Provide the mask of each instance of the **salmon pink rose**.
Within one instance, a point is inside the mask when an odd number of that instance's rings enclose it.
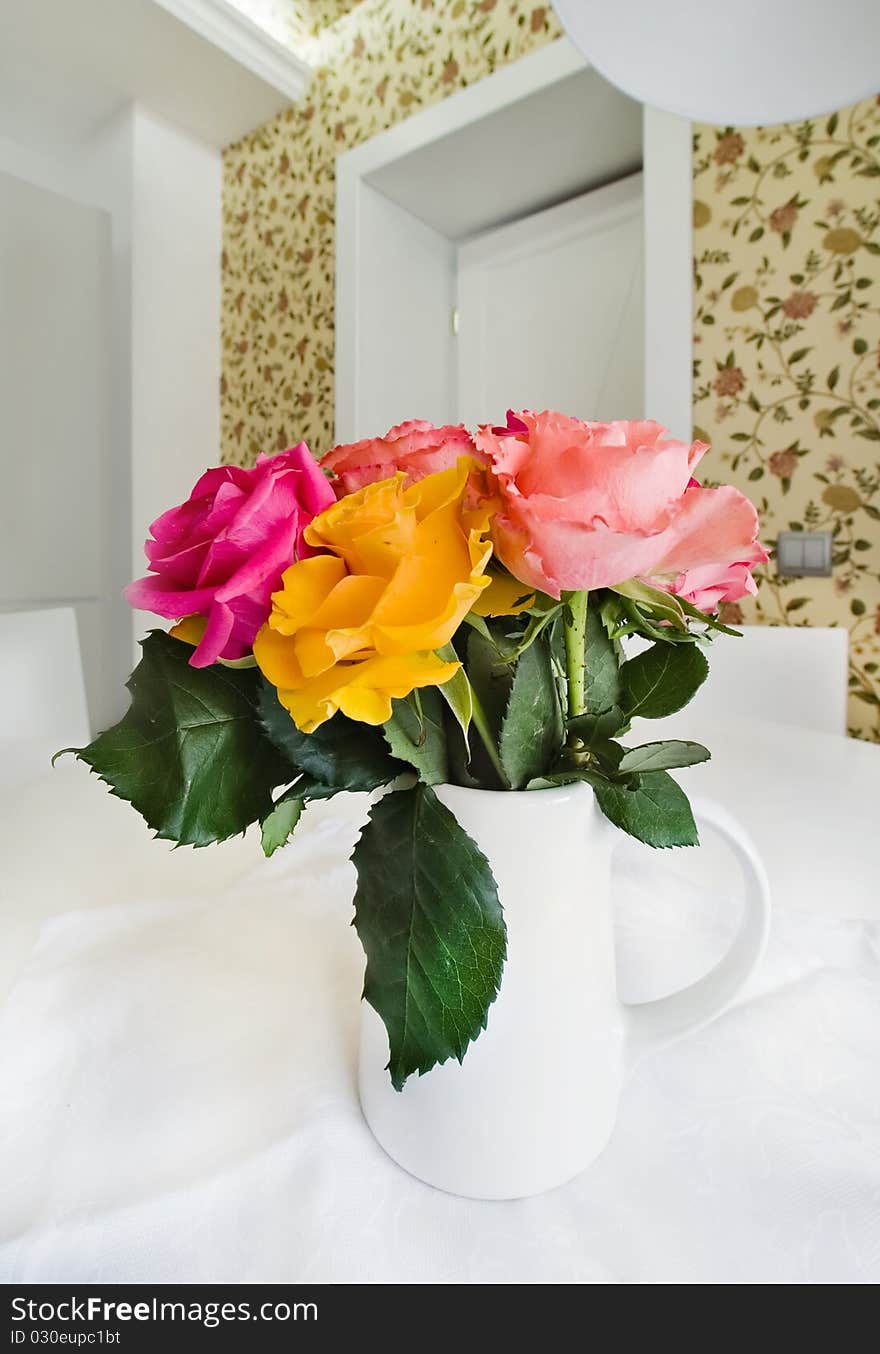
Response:
[[[411,420],[394,427],[383,437],[365,439],[355,443],[336,446],[322,458],[322,468],[333,472],[336,477],[333,485],[339,498],[401,471],[406,474],[408,483],[414,483],[426,476],[454,467],[462,455],[479,459],[470,434],[463,425],[436,427],[427,421]]]
[[[202,633],[189,663],[194,667],[205,667],[220,658],[237,660],[249,652],[271,609],[271,595],[280,585],[282,574],[294,561],[317,553],[303,539],[303,533],[312,518],[336,501],[330,485],[303,442],[275,456],[260,455],[253,469],[227,466],[209,469],[197,482],[186,502],[165,512],[150,527],[151,537],[144,546],[152,573],[126,587],[125,595],[131,606],[168,618],[204,617],[204,626],[192,625],[193,640]]]
[[[637,577],[680,595],[706,610],[754,591],[750,568],[769,557],[757,540],[758,522],[754,507],[735,487],[702,488],[691,473],[708,447],[703,443],[688,444],[666,436],[666,430],[653,421],[585,422],[553,412],[509,414],[506,428],[483,426],[475,436],[476,447],[487,456],[497,481],[501,505],[494,518],[492,532],[496,553],[508,570],[525,584],[558,598],[562,592],[610,587]]]

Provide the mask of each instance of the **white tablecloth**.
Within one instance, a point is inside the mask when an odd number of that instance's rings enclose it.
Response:
[[[746,995],[714,1025],[645,1060],[624,1090],[617,1130],[606,1152],[580,1179],[544,1197],[513,1203],[479,1203],[446,1196],[405,1175],[375,1144],[359,1113],[353,1070],[363,960],[350,921],[353,872],[347,858],[364,802],[349,796],[310,809],[291,845],[265,863],[254,835],[215,850],[169,852],[81,766],[65,765],[0,804],[7,997],[0,1017],[0,1278],[6,1282],[871,1283],[880,1279],[880,906],[876,893],[876,814],[880,748],[758,724],[706,734],[716,760],[687,774],[688,785],[727,801],[759,840],[776,894],[776,917],[767,958]],[[699,973],[723,947],[736,919],[735,887],[706,899],[722,848],[709,841],[703,852],[653,853],[627,845],[619,858],[617,924],[623,997],[650,997]]]

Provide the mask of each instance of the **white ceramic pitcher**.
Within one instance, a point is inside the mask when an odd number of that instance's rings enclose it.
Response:
[[[510,793],[441,786],[436,792],[487,856],[496,879],[508,929],[508,954],[498,997],[489,1010],[487,1029],[470,1045],[461,1066],[453,1059],[420,1077],[413,1074],[398,1094],[388,1076],[389,1042],[381,1018],[364,1002],[359,1068],[360,1096],[364,1114],[377,1140],[396,1162],[423,1181],[455,1194],[485,1199],[513,1199],[546,1191],[577,1175],[599,1154],[612,1134],[622,1082],[638,1054],[710,1021],[728,1005],[758,962],[765,942],[769,918],[769,892],[763,867],[743,829],[717,803],[694,801],[695,815],[725,836],[741,866],[746,885],[746,904],[739,932],[722,960],[703,978],[668,997],[636,1005],[621,1004],[616,994],[610,890],[611,858],[616,844],[625,839],[599,812],[591,788],[584,783],[542,791]]]

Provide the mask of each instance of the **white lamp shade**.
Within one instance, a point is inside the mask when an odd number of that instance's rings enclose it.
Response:
[[[569,38],[599,72],[628,95],[645,104],[694,120],[722,125],[754,125],[798,121],[834,111],[880,91],[880,0],[554,0],[554,7]]]

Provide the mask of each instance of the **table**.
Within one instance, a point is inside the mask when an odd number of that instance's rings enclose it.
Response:
[[[738,1003],[712,1026],[645,1060],[625,1088],[615,1137],[602,1157],[578,1180],[541,1198],[502,1204],[458,1200],[413,1181],[383,1155],[360,1117],[353,1075],[362,959],[350,922],[353,873],[347,859],[365,804],[357,795],[310,807],[294,842],[266,863],[253,834],[209,851],[168,850],[85,769],[68,762],[6,796],[0,806],[2,968],[0,1026],[0,1278],[6,1282],[871,1283],[880,1279],[880,901],[875,866],[880,747],[755,721],[716,729],[690,729],[714,749],[713,762],[682,773],[682,784],[725,801],[750,830],[767,864],[777,911],[767,959]],[[691,978],[720,952],[736,920],[737,886],[717,887],[717,842],[699,852],[656,853],[626,844],[619,858],[617,927],[622,996],[643,999]]]

